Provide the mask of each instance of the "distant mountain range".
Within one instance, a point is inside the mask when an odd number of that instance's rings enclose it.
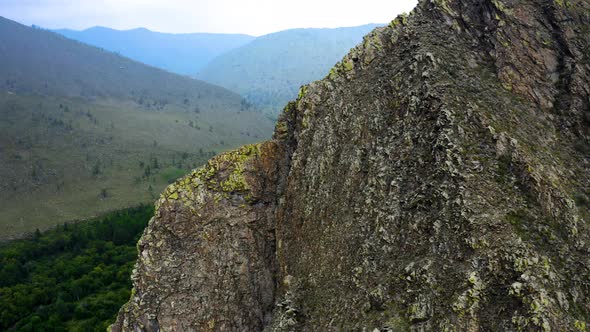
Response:
[[[103,27],[96,27],[80,31],[65,29],[54,31],[66,37],[111,51],[141,62],[175,73],[183,75],[193,76],[214,58],[228,51],[244,45],[255,39],[255,37],[242,34],[217,34],[203,33],[175,34],[155,32],[142,28],[122,31]]]
[[[361,41],[363,36],[379,25],[371,24],[357,27],[330,29],[292,29],[266,35],[257,38],[245,35],[203,34],[169,34],[153,32],[143,28],[125,31],[97,27],[82,31],[55,30],[66,37],[106,49],[145,63],[180,74],[195,76],[205,81],[227,88],[244,96],[248,102],[275,116],[289,100],[295,98],[301,85],[323,78],[332,66],[337,62],[353,47]]]
[[[203,163],[216,153],[240,145],[259,141],[271,134],[273,123],[259,112],[254,112],[238,94],[211,84],[167,72],[67,38],[50,31],[31,28],[0,17],[0,175],[0,239],[38,228],[43,229],[60,222],[86,218],[103,212],[153,200],[166,184]]]
[[[198,73],[197,77],[208,82],[219,85],[239,93],[252,103],[272,114],[277,114],[288,101],[296,98],[300,86],[324,77],[334,65],[353,47],[362,41],[363,36],[378,26],[376,23],[357,27],[330,29],[293,29],[266,35],[258,38],[246,45],[219,56]]]

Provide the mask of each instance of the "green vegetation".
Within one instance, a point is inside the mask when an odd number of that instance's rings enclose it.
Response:
[[[1,238],[7,238],[38,229],[42,230],[66,220],[84,219],[109,211],[153,200],[171,182],[203,164],[214,155],[237,146],[262,140],[271,130],[270,121],[259,122],[247,112],[224,113],[146,112],[138,106],[123,108],[121,104],[91,103],[80,100],[55,97],[27,96],[0,94],[0,148],[4,156],[0,161],[0,198],[4,203],[0,208]],[[188,126],[189,120],[200,124],[201,130]]]
[[[239,192],[246,193],[250,188],[244,175],[245,169],[245,163],[249,160],[260,155],[261,144],[253,144],[240,147],[239,149],[221,154],[209,160],[206,165],[193,171],[190,175],[178,180],[174,185],[168,186],[162,196],[168,199],[177,200],[182,192],[189,192],[200,186],[204,186],[208,189],[217,192],[219,198],[229,198],[229,194]],[[225,179],[219,180],[219,174],[220,170],[229,173]],[[248,193],[245,198],[249,202],[251,198]],[[190,202],[184,197],[182,198],[185,203]],[[189,207],[192,207],[193,203],[188,203]]]
[[[82,223],[61,225],[45,233],[35,232],[30,239],[13,241],[0,245],[0,330],[29,331],[103,331],[113,322],[119,307],[129,299],[131,286],[130,274],[137,256],[136,242],[153,214],[153,206],[141,206],[113,213],[100,218]]]
[[[154,200],[166,185],[204,163],[212,156],[242,145],[261,141],[271,134],[274,123],[259,113],[250,111],[251,106],[236,93],[203,82],[172,74],[66,38],[52,32],[30,28],[0,17],[0,39],[5,47],[5,52],[0,52],[0,144],[0,216],[0,239],[19,237],[38,228],[43,230],[68,220],[88,219],[99,214]]]
[[[276,117],[280,111],[287,102],[296,98],[300,87],[312,81],[323,78],[336,63],[355,46],[363,40],[363,36],[379,25],[371,24],[357,27],[332,29],[293,29],[267,35],[258,38],[246,45],[228,52],[216,58],[199,73],[197,77],[211,83],[219,85],[241,94],[251,104],[261,109],[272,117]]]
[[[161,171],[160,176],[161,176],[163,180],[170,184],[174,182],[177,179],[187,174],[187,171],[180,168],[170,167]]]

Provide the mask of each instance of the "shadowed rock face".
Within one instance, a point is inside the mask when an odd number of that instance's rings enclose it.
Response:
[[[277,178],[279,149],[277,144],[270,142],[259,145],[246,146],[236,151],[215,157],[204,167],[181,179],[166,189],[157,203],[156,213],[138,244],[139,258],[133,274],[134,289],[131,301],[122,309],[113,330],[141,330],[152,331],[165,330],[188,331],[219,330],[260,330],[271,321],[275,295],[276,271],[274,222],[274,193],[267,190],[276,187],[274,182]]]
[[[135,293],[119,315],[113,330],[326,331],[334,330],[427,331],[515,331],[520,330],[587,331],[590,325],[590,190],[590,3],[586,1],[424,0],[410,16],[397,18],[387,27],[375,30],[334,68],[328,77],[303,88],[297,101],[289,104],[278,122],[273,141],[217,157],[206,166],[168,188],[159,201],[155,216],[139,244],[140,255],[134,277]]]

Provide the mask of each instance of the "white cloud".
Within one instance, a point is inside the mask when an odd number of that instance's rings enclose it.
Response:
[[[145,27],[155,31],[172,32],[203,32],[263,34],[291,28],[304,27],[333,27],[352,26],[370,23],[386,23],[402,12],[409,12],[415,5],[418,0],[364,0],[360,1],[324,0],[300,0],[292,1],[270,0],[0,0],[0,15],[13,19],[25,24],[35,24],[49,28],[69,28],[80,29],[98,25],[122,29]]]

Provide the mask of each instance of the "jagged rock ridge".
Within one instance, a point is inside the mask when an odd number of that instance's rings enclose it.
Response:
[[[399,17],[387,27],[375,30],[334,68],[328,77],[303,88],[297,101],[289,104],[278,122],[273,141],[215,158],[205,167],[168,188],[159,201],[155,217],[139,244],[140,255],[134,277],[134,294],[119,316],[113,330],[204,330],[329,331],[333,330],[396,331],[587,331],[590,320],[589,190],[590,186],[590,1],[422,0],[411,15]]]

